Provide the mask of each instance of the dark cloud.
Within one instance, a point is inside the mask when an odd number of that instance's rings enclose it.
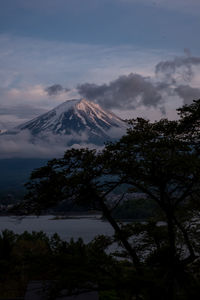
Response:
[[[161,77],[163,81],[164,80],[172,84],[176,84],[176,78],[178,75],[178,77],[186,82],[190,82],[193,78],[194,74],[192,67],[195,66],[200,65],[200,57],[198,57],[190,56],[190,51],[189,49],[185,49],[184,51],[186,55],[181,57],[176,57],[172,60],[162,61],[157,64],[155,68],[155,74]]]
[[[131,73],[128,75],[121,76],[108,84],[99,85],[87,83],[80,85],[79,84],[77,88],[80,95],[90,100],[94,101],[107,108],[113,108],[124,109],[135,108],[142,105],[155,107],[162,103],[162,97],[159,91],[155,85],[149,79],[138,74]]]
[[[88,83],[82,84],[77,87],[78,91],[81,96],[98,103],[106,108],[115,109],[120,109],[124,110],[131,109],[141,106],[152,107],[157,107],[165,114],[164,105],[167,97],[172,97],[177,94],[182,99],[184,103],[191,103],[195,99],[200,98],[200,89],[198,88],[191,87],[190,84],[195,74],[194,69],[195,66],[200,66],[200,57],[191,56],[190,49],[184,49],[185,56],[177,57],[171,60],[162,61],[157,64],[155,68],[155,78],[146,77],[136,74],[131,73],[128,75],[121,76],[107,84],[97,85],[98,84]]]
[[[192,102],[194,100],[200,99],[200,89],[198,88],[194,88],[188,85],[181,85],[174,89],[174,90],[179,96],[180,97],[184,100],[184,104],[188,104]]]
[[[70,91],[70,89],[62,87],[60,84],[54,84],[54,85],[47,87],[45,90],[49,96],[52,96],[57,95],[61,93],[64,93]]]
[[[189,104],[195,99],[200,99],[200,88],[195,88],[190,86],[190,83],[195,75],[194,67],[200,65],[200,57],[191,56],[190,49],[184,49],[185,56],[177,57],[171,60],[162,61],[157,64],[155,68],[155,74],[160,81],[157,86],[161,90],[170,95],[176,94],[183,100],[184,104]]]

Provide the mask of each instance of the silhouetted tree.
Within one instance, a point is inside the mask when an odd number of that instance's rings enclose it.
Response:
[[[27,185],[29,192],[24,203],[24,208],[28,211],[40,211],[56,204],[61,201],[74,201],[80,204],[86,204],[101,210],[114,229],[117,237],[131,258],[139,276],[144,275],[145,268],[151,266],[157,275],[159,268],[164,272],[165,284],[161,292],[163,299],[176,299],[183,290],[188,297],[189,293],[185,284],[189,265],[193,263],[199,255],[198,236],[195,236],[195,229],[198,225],[194,221],[199,212],[200,184],[200,169],[199,136],[198,132],[199,128],[199,101],[195,101],[192,105],[183,107],[179,112],[181,117],[179,121],[169,121],[165,119],[152,123],[141,118],[129,121],[130,127],[126,134],[118,142],[108,143],[102,151],[83,149],[72,149],[65,152],[63,158],[49,161],[47,165],[33,172],[30,181]],[[125,193],[141,193],[148,199],[155,202],[160,211],[159,221],[164,221],[162,228],[158,229],[158,221],[144,226],[133,226],[131,230],[121,226],[112,216],[112,210],[123,198]],[[131,240],[129,236],[144,233],[149,239],[148,244],[150,245],[146,265],[140,254],[141,245]],[[117,201],[113,201],[115,194],[121,194]],[[191,204],[196,203],[195,211]],[[193,140],[189,138],[192,133]],[[154,292],[151,298],[155,298]]]

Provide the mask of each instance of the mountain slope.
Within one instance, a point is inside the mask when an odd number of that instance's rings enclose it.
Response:
[[[10,199],[16,200],[23,196],[24,190],[23,184],[27,181],[31,171],[32,170],[41,166],[49,159],[62,156],[64,152],[71,146],[76,147],[85,147],[94,148],[103,145],[104,142],[120,136],[126,131],[126,123],[112,113],[106,111],[96,104],[83,99],[81,100],[75,100],[67,101],[48,112],[11,130],[0,132],[0,168],[1,172],[0,179],[0,201],[6,201]]]
[[[29,130],[33,136],[48,136],[49,134],[60,135],[65,136],[63,135],[71,136],[71,144],[81,141],[84,134],[84,140],[88,142],[86,143],[103,144],[107,140],[113,139],[112,130],[123,129],[125,130],[126,126],[124,121],[112,113],[104,110],[97,104],[90,102],[85,99],[74,99],[63,103],[50,111],[28,122],[17,127],[17,131],[25,130]]]

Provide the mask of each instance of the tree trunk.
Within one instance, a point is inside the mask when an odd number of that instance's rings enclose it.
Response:
[[[167,298],[165,299],[169,299],[171,300],[175,299],[175,284],[176,264],[176,253],[175,236],[173,218],[173,214],[171,210],[172,209],[168,209],[167,213],[167,225],[168,229],[169,249],[169,269],[167,281]]]
[[[111,213],[105,203],[103,199],[100,199],[100,203],[103,213],[117,234],[124,247],[127,251],[130,256],[135,267],[138,273],[139,274],[141,275],[142,274],[140,262],[138,257],[135,251],[130,244],[117,223],[113,217],[112,217]]]

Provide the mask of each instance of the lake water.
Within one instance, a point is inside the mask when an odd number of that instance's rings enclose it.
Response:
[[[25,230],[29,232],[36,231],[43,231],[49,236],[53,235],[54,233],[58,233],[61,238],[68,241],[73,237],[76,241],[80,236],[86,244],[91,241],[96,235],[104,234],[105,235],[112,236],[114,232],[110,224],[106,221],[102,221],[98,215],[86,216],[78,216],[70,218],[64,219],[54,219],[54,216],[48,215],[38,217],[34,216],[30,216],[23,218],[16,217],[12,216],[0,216],[0,232],[5,229],[8,229],[20,234],[24,232]]]

